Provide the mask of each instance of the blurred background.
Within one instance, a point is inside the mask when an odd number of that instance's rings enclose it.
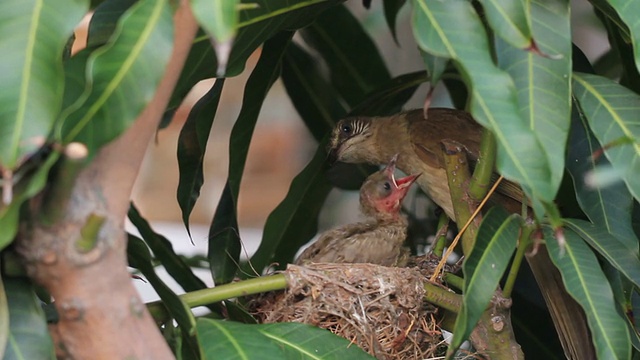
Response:
[[[260,49],[250,57],[244,72],[239,76],[227,79],[209,139],[204,164],[205,181],[199,198],[191,216],[191,242],[181,219],[181,213],[176,197],[178,181],[177,142],[180,131],[194,103],[212,87],[214,79],[203,81],[194,87],[179,109],[170,125],[158,131],[155,141],[149,144],[145,160],[135,186],[132,199],[143,217],[150,221],[155,231],[165,236],[172,242],[177,253],[187,255],[206,254],[208,229],[227,178],[229,135],[241,107],[245,82],[260,56]],[[281,82],[277,81],[271,89],[262,107],[249,152],[238,199],[238,210],[240,233],[244,248],[243,257],[250,256],[258,246],[267,217],[285,196],[292,179],[302,170],[314,153],[317,145],[294,109]],[[369,10],[365,9],[360,1],[351,1],[346,4],[360,20],[378,47],[392,75],[395,76],[425,69],[411,32],[409,5],[405,5],[397,19],[398,44],[392,37],[384,18],[381,1],[373,1]],[[596,59],[609,49],[605,34],[587,2],[572,1],[572,17],[581,27],[572,29],[586,37],[572,39],[592,60]],[[319,231],[359,220],[358,193],[334,189],[324,205],[319,224]],[[429,85],[423,84],[404,108],[409,109],[422,107]],[[149,284],[135,281],[144,301],[157,300],[157,296]],[[86,42],[86,29],[89,18],[77,30],[74,51],[81,49]],[[431,106],[450,106],[444,89],[437,88]],[[183,292],[163,270],[159,268],[159,274],[176,291]],[[209,285],[214,285],[207,269],[197,274]],[[129,223],[128,230],[137,233]]]

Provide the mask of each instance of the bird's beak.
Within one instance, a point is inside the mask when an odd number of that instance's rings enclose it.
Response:
[[[398,157],[399,154],[395,154],[386,166],[384,170],[386,174],[392,178],[396,168],[396,164]]]
[[[398,179],[394,179],[395,184],[398,189],[405,190],[409,190],[408,189],[416,180],[421,174],[415,174]]]

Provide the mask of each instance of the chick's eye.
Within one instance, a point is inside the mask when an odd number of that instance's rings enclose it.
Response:
[[[385,182],[383,185],[383,188],[388,191],[389,190],[391,189],[391,186],[389,182]]]
[[[342,132],[346,134],[350,134],[352,132],[352,128],[350,124],[343,124],[341,128]]]

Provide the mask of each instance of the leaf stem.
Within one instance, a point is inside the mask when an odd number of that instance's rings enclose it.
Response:
[[[518,242],[519,242],[518,247],[516,252],[506,281],[503,290],[502,294],[504,298],[509,298],[514,286],[517,276],[520,267],[531,242],[531,234],[534,230],[534,227],[531,225],[522,225]]]
[[[469,195],[471,199],[477,202],[481,201],[486,195],[490,185],[492,178],[496,155],[496,142],[492,132],[484,128],[481,141],[479,156],[469,186]]]

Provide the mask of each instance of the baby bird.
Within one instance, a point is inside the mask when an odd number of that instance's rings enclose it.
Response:
[[[396,179],[394,175],[398,155],[395,155],[384,169],[369,176],[361,187],[360,194],[360,203],[363,214],[372,219],[367,221],[343,226],[323,233],[318,240],[305,250],[295,261],[297,265],[313,262],[346,263],[370,263],[385,266],[402,266],[406,264],[408,257],[408,250],[402,246],[407,236],[407,221],[400,213],[401,204],[412,183],[418,178],[419,174]]]

